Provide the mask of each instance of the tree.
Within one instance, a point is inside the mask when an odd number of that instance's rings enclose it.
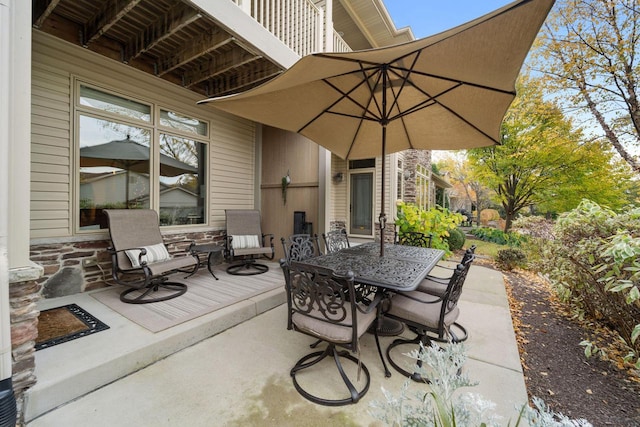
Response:
[[[437,166],[440,171],[447,172],[449,178],[454,185],[454,189],[461,189],[466,200],[476,207],[476,220],[479,225],[480,213],[484,208],[490,207],[490,198],[489,196],[490,190],[477,180],[473,173],[468,160],[464,152],[460,151],[448,155],[437,162]]]
[[[630,176],[628,168],[621,168],[612,161],[613,154],[608,150],[606,145],[596,141],[583,141],[582,132],[573,129],[572,122],[564,117],[560,109],[552,102],[544,100],[540,86],[525,77],[518,83],[518,95],[503,121],[501,146],[469,150],[470,164],[477,179],[495,192],[496,201],[503,206],[506,217],[505,231],[509,231],[513,219],[524,208],[536,206],[561,212],[575,208],[584,196],[617,209],[628,202],[627,192],[630,187]]]
[[[559,0],[544,26],[535,49],[532,65],[546,77],[547,87],[559,94],[564,103],[573,108],[572,113],[581,118],[588,116],[594,118],[597,125],[592,131],[598,136],[605,138],[616,151],[633,169],[636,173],[640,173],[640,161],[633,153],[640,145],[640,106],[638,98],[638,79],[640,68],[636,60],[640,55],[640,11],[638,0]]]

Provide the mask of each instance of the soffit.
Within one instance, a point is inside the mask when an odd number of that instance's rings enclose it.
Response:
[[[345,41],[355,50],[387,46],[407,42],[415,39],[410,28],[397,29],[386,9],[382,0],[334,0],[334,27],[336,31],[343,32]]]

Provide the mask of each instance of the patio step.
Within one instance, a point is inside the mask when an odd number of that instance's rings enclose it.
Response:
[[[26,392],[24,412],[27,423],[54,409],[148,366],[162,359],[285,303],[284,280],[279,265],[271,263],[269,272],[264,275],[265,280],[280,280],[283,286],[156,333],[150,332],[107,307],[87,293],[52,299],[43,300],[37,305],[40,310],[71,304],[76,304],[111,327],[107,330],[36,352],[36,370],[37,384]],[[223,272],[215,285],[224,285]]]

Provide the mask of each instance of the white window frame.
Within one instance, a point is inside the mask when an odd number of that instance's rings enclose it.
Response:
[[[79,234],[104,232],[104,230],[88,230],[80,229],[80,182],[79,178],[80,168],[80,133],[79,124],[81,115],[97,119],[106,120],[146,129],[150,131],[150,172],[149,207],[160,213],[160,185],[159,172],[156,166],[159,162],[160,157],[160,134],[166,134],[189,139],[207,145],[206,156],[200,160],[205,162],[205,172],[201,182],[205,182],[204,206],[204,217],[202,223],[194,224],[163,226],[163,229],[204,226],[209,223],[209,170],[209,152],[211,144],[211,122],[201,117],[197,117],[190,113],[184,113],[177,107],[145,100],[107,88],[83,78],[74,77],[72,101],[74,127],[72,149],[74,153],[73,169],[74,190],[73,205],[71,209],[75,233]],[[146,121],[133,118],[80,104],[80,86],[85,86],[106,93],[133,101],[150,107],[150,120]],[[160,110],[177,113],[198,120],[206,125],[206,135],[195,134],[166,126],[160,124]]]

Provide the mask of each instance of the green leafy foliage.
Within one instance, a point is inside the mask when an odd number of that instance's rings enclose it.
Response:
[[[551,281],[559,297],[572,305],[578,316],[591,318],[616,331],[630,348],[640,368],[640,339],[640,259],[640,208],[630,208],[619,214],[590,200],[583,200],[577,208],[560,216],[551,230],[542,237],[531,236],[528,249],[537,256],[529,258],[529,264],[537,270],[543,272]],[[593,347],[585,347],[586,352],[593,353]]]
[[[480,182],[495,192],[494,201],[502,206],[504,213],[505,231],[509,231],[513,220],[526,208],[535,207],[538,211],[551,213],[565,212],[578,206],[584,194],[590,194],[596,201],[620,208],[628,203],[633,182],[630,170],[614,161],[613,153],[600,139],[587,139],[564,114],[563,110],[545,96],[538,80],[522,75],[517,87],[518,95],[509,109],[502,124],[501,145],[468,150],[471,170]]]
[[[526,237],[518,233],[512,232],[504,232],[500,230],[488,227],[479,227],[470,230],[470,233],[477,237],[478,239],[489,242],[495,243],[501,245],[516,246],[520,246]]]
[[[455,229],[460,225],[464,218],[461,214],[452,212],[447,209],[441,208],[433,208],[426,210],[420,208],[414,204],[399,201],[397,205],[397,218],[395,223],[399,233],[416,232],[420,232],[427,235],[432,235],[432,247],[444,250],[448,255],[452,254],[449,248],[448,240],[451,230]]]
[[[510,271],[517,267],[524,267],[527,259],[524,251],[518,248],[508,248],[506,249],[499,250],[496,259],[498,266],[504,270]]]
[[[455,251],[463,248],[466,238],[464,232],[458,228],[450,230],[449,236],[447,240],[449,247],[450,251]]]

